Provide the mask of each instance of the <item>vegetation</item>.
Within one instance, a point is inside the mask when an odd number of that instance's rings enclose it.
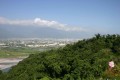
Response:
[[[0,48],[0,58],[15,58],[20,57],[29,56],[30,54],[34,54],[44,51],[52,49],[54,49],[49,47],[43,48],[45,47],[41,48],[36,48],[22,47],[6,47],[4,48]]]
[[[79,41],[76,43],[67,45],[63,48],[58,49],[56,50],[52,50],[44,52],[40,52],[39,54],[31,54],[29,57],[18,63],[18,65],[12,67],[12,69],[7,73],[2,73],[1,71],[0,79],[3,80],[97,80],[110,79],[114,79],[119,80],[120,78],[120,39],[120,35],[104,35],[96,34],[95,37],[94,37],[90,39],[86,39]],[[109,60],[110,62],[112,59],[115,63],[115,67],[110,70],[108,64]]]
[[[13,48],[7,47],[9,48],[2,48],[0,51],[0,58],[4,58],[17,57],[28,56],[30,54],[37,53],[38,51],[38,50],[27,48]]]

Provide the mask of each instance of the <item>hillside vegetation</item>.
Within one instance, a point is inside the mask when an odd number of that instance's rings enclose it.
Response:
[[[77,42],[77,43],[67,45],[63,48],[60,48],[56,50],[52,50],[44,52],[40,52],[39,54],[33,54],[29,56],[29,57],[18,63],[18,65],[14,66],[8,73],[4,73],[0,72],[0,79],[3,80],[96,80],[113,79],[120,80],[120,35],[104,35],[96,34],[95,37],[89,39],[85,39]],[[115,67],[111,69],[110,70],[108,64],[112,59],[115,63]]]

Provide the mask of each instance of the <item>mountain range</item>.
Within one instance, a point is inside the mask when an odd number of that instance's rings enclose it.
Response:
[[[25,26],[11,25],[0,25],[0,39],[16,38],[83,38],[88,37],[88,34],[84,32],[78,32],[72,31],[74,32],[70,31],[72,32],[68,31],[58,30],[53,28],[45,27],[30,26]]]

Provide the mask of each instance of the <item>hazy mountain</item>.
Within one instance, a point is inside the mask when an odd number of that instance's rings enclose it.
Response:
[[[0,25],[0,39],[7,38],[80,38],[87,37],[87,34],[83,32],[73,32],[58,30],[52,28],[44,27],[28,26],[30,27],[26,26],[28,27],[24,26],[15,26],[11,25],[13,26],[9,25]]]

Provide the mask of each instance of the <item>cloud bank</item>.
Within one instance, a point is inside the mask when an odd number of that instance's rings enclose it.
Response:
[[[36,18],[32,20],[12,20],[2,17],[0,17],[0,24],[13,25],[27,26],[32,26],[45,27],[53,28],[58,30],[67,31],[86,31],[86,30],[79,27],[73,27],[66,24],[63,24],[56,21],[45,20],[40,18]]]

